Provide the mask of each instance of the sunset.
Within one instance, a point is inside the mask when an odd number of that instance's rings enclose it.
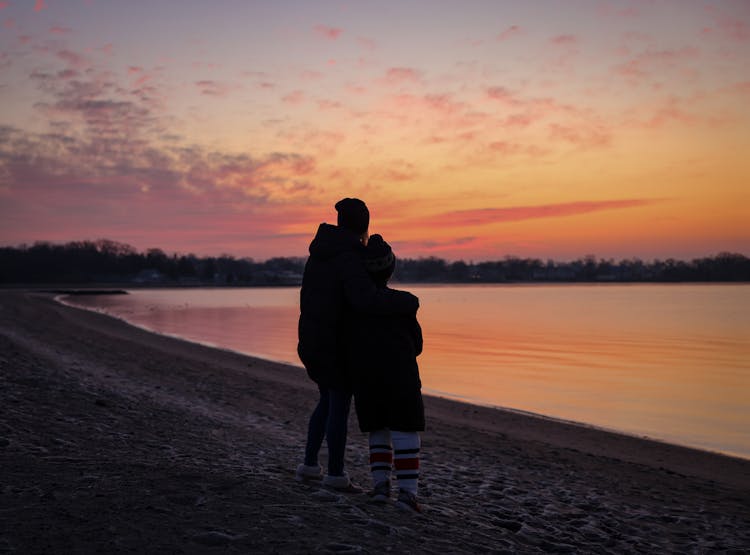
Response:
[[[691,258],[725,251],[747,253],[750,248],[747,145],[750,141],[750,9],[745,1],[606,2],[455,2],[107,2],[100,0],[0,1],[0,243],[10,245],[107,238],[143,249],[157,247],[169,252],[256,257],[303,256],[318,223],[336,219],[333,204],[344,195],[365,199],[372,213],[371,231],[386,235],[400,256],[485,260],[511,255],[567,260],[592,253],[600,257]]]
[[[0,0],[0,552],[25,553],[608,553],[750,553],[750,0]]]

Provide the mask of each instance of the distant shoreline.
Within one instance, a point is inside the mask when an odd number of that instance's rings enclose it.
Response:
[[[40,284],[19,283],[7,284],[0,283],[0,290],[15,291],[31,291],[64,294],[124,294],[127,290],[170,289],[239,289],[248,288],[257,289],[280,288],[299,288],[302,284],[236,284],[230,285],[162,283],[139,284],[124,282],[118,282],[110,284],[95,283],[61,284],[50,283]],[[626,281],[611,282],[567,281],[517,281],[495,282],[441,282],[433,281],[411,282],[393,280],[391,284],[394,288],[413,286],[425,287],[436,286],[465,286],[469,287],[516,286],[600,286],[605,287],[639,285],[653,285],[658,286],[673,285],[677,286],[684,285],[750,285],[750,281]]]

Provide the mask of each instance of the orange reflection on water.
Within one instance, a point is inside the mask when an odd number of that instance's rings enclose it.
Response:
[[[688,285],[424,286],[394,285],[418,294],[425,345],[419,364],[425,391],[482,404],[513,408],[715,450],[750,457],[750,285]],[[102,308],[147,328],[267,358],[300,365],[296,354],[298,306],[298,288],[138,290],[126,296],[75,299],[79,303]]]
[[[545,286],[413,287],[421,301],[420,317],[425,335],[425,351],[419,362],[425,390],[485,404],[514,408],[688,444],[698,437],[702,447],[750,456],[750,312],[748,286]]]

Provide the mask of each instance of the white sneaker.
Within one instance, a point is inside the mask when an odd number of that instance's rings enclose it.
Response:
[[[327,488],[346,493],[351,493],[355,494],[362,493],[363,490],[359,487],[352,483],[347,473],[345,473],[341,476],[336,476],[326,475],[323,479],[323,485]]]
[[[396,504],[398,508],[406,510],[416,514],[422,514],[422,509],[418,502],[415,494],[411,492],[401,489],[398,496]]]
[[[369,497],[372,502],[379,503],[386,503],[390,501],[391,489],[391,484],[390,480],[386,480],[377,483],[374,487],[372,491],[368,493]]]
[[[322,480],[323,476],[322,468],[318,465],[314,466],[309,466],[304,464],[300,464],[296,469],[295,478],[296,480],[301,482],[317,480]]]

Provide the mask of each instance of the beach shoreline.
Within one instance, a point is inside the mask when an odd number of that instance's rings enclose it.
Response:
[[[294,482],[293,472],[302,455],[307,416],[316,402],[316,389],[301,369],[146,331],[111,316],[55,302],[50,294],[0,290],[1,402],[7,408],[0,430],[0,458],[3,468],[0,514],[0,551],[18,553],[117,551],[167,552],[332,551],[467,552],[740,552],[750,548],[750,461],[525,413],[425,396],[428,429],[423,436],[422,492],[425,518],[406,518],[392,507],[371,506],[363,496],[346,497]],[[347,465],[355,480],[368,486],[366,441],[351,417]]]

